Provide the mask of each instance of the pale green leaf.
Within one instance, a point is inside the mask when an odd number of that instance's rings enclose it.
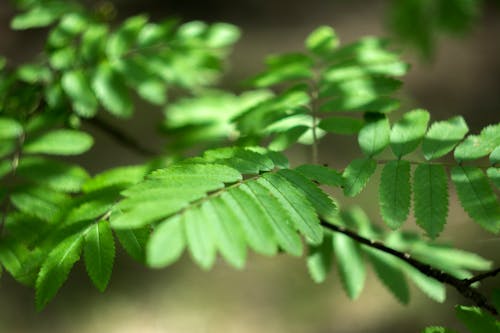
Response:
[[[177,215],[162,222],[157,226],[155,228],[147,245],[146,254],[147,263],[150,267],[157,268],[165,267],[177,261],[181,255],[186,245],[186,241],[183,229],[181,216]]]
[[[186,236],[186,242],[190,253],[194,261],[204,269],[208,269],[211,268],[215,260],[216,254],[216,247],[214,238],[211,232],[207,230],[207,226],[203,216],[199,209],[193,208],[185,211],[181,221],[184,226],[184,232]]]
[[[15,16],[10,25],[12,29],[17,30],[23,30],[32,28],[43,27],[47,26],[51,24],[56,21],[61,13],[61,11],[50,7],[41,6],[37,6],[29,11],[19,15]]]
[[[378,114],[368,114],[366,117],[366,123],[360,131],[358,135],[358,142],[363,153],[369,157],[376,155],[383,151],[386,146],[389,145],[390,137],[390,126],[388,120],[384,115]]]
[[[345,235],[339,233],[333,234],[333,246],[336,257],[338,269],[342,284],[349,298],[356,299],[360,294],[364,286],[366,277],[366,271],[363,258],[358,244],[350,238]]]
[[[484,128],[479,135],[470,135],[460,144],[456,148],[454,152],[454,156],[456,161],[460,162],[464,160],[472,160],[480,158],[486,156],[492,152],[498,147],[500,146],[500,123],[495,125],[490,125]]]
[[[274,196],[283,208],[287,210],[293,224],[311,243],[318,244],[321,242],[323,235],[323,230],[320,224],[314,208],[301,191],[292,185],[284,178],[276,174],[266,173],[263,177],[258,179],[257,182],[268,190],[270,194]]]
[[[91,148],[93,144],[93,138],[88,134],[80,131],[63,129],[54,130],[32,138],[28,139],[24,147],[24,152],[29,153],[36,153],[60,155],[77,155],[85,152]]]
[[[337,204],[317,186],[300,173],[287,169],[277,171],[277,175],[278,175],[284,178],[302,192],[314,208],[317,214],[322,218],[327,219],[331,219],[337,216]]]
[[[224,201],[223,201],[218,197],[209,201],[205,201],[201,206],[200,211],[203,217],[203,222],[205,226],[212,234],[217,248],[225,259],[234,267],[240,269],[244,266],[246,259],[246,244],[241,226],[231,210]]]
[[[285,251],[295,256],[300,256],[303,252],[301,239],[298,234],[294,229],[294,225],[292,219],[289,215],[288,211],[282,207],[281,202],[266,188],[257,182],[250,182],[239,187],[253,198],[252,199],[256,201],[261,208],[260,208],[273,231],[277,242]]]
[[[4,117],[0,117],[0,137],[1,143],[5,139],[9,139],[19,137],[23,132],[23,128],[21,124],[15,120],[11,118]]]
[[[234,25],[226,23],[215,23],[210,26],[207,32],[206,42],[209,47],[216,48],[220,48],[230,46],[236,42],[240,37],[241,33],[238,27]]]
[[[68,197],[62,193],[56,192],[47,188],[39,187],[23,187],[18,189],[13,193],[11,194],[10,199],[12,203],[16,208],[30,216],[34,216],[44,221],[52,223],[56,221],[64,211],[65,206],[68,202]]]
[[[113,235],[110,227],[108,221],[100,221],[94,224],[87,230],[83,247],[84,259],[87,272],[92,281],[99,291],[104,292],[108,284],[112,271],[115,255],[115,248]]]
[[[421,109],[416,109],[405,114],[402,119],[395,123],[391,131],[390,140],[392,150],[397,157],[401,157],[415,150],[419,145],[425,134],[430,117],[429,113],[425,110]]]
[[[456,188],[459,199],[462,205],[469,216],[487,230],[495,233],[500,230],[500,206],[498,200],[491,187],[485,175],[481,169],[476,167],[462,166],[452,167],[451,174],[452,180]]]
[[[446,295],[446,289],[442,283],[426,275],[419,271],[415,268],[411,266],[406,264],[402,264],[402,266],[407,275],[415,284],[418,288],[430,298],[440,303],[444,302]]]
[[[104,107],[111,113],[120,117],[131,117],[133,110],[133,104],[124,81],[124,78],[107,63],[103,63],[97,67],[92,82],[92,87],[97,97]]]
[[[411,191],[410,182],[410,162],[403,160],[395,160],[387,163],[382,170],[381,179],[379,189],[379,203],[382,217],[388,226],[393,230],[399,228],[408,216],[410,208]]]
[[[66,280],[71,269],[75,263],[79,260],[83,237],[80,234],[76,234],[65,239],[54,248],[52,250],[43,264],[40,270],[36,283],[36,306],[37,310],[42,310],[51,299],[55,296],[57,292]]]
[[[323,282],[330,271],[332,267],[333,255],[333,250],[332,239],[331,235],[325,235],[322,243],[318,245],[310,245],[307,260],[307,267],[310,275],[314,282],[319,283]]]
[[[500,163],[500,146],[499,146],[495,148],[490,155],[489,159],[491,164],[493,165],[498,164]]]
[[[92,90],[91,85],[87,76],[82,70],[74,70],[70,71],[64,72],[61,81],[62,88],[71,99],[72,105],[77,114],[83,117],[91,117],[95,115],[97,111],[98,103],[96,98]]]
[[[413,179],[414,201],[414,209],[416,221],[427,233],[431,238],[435,238],[443,229],[446,222],[448,211],[448,182],[446,173],[444,167],[439,165],[419,164],[415,170]]]
[[[428,160],[434,159],[445,155],[453,149],[464,137],[468,131],[467,125],[461,116],[456,116],[446,121],[435,122],[431,126],[425,136],[422,144],[422,148],[425,158]]]
[[[351,162],[346,168],[343,173],[344,185],[343,189],[345,195],[351,197],[355,196],[361,192],[366,185],[368,181],[375,171],[377,164],[375,160],[366,158],[364,159],[356,159]]]
[[[234,218],[239,221],[245,237],[250,247],[260,253],[267,255],[274,255],[277,251],[276,238],[268,216],[261,206],[251,194],[243,189],[239,188],[234,188],[222,194],[221,198],[234,214]]]
[[[305,44],[308,50],[315,54],[322,56],[326,55],[338,47],[339,43],[339,39],[335,32],[331,27],[327,26],[321,26],[313,31],[307,38]]]

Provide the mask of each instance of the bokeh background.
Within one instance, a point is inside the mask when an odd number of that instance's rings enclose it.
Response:
[[[449,288],[447,303],[437,304],[412,289],[412,302],[407,306],[400,305],[369,272],[368,285],[358,301],[349,301],[342,291],[338,277],[333,273],[324,284],[314,284],[308,276],[304,260],[282,256],[271,259],[253,255],[244,271],[236,271],[221,262],[211,271],[205,272],[194,266],[187,257],[165,270],[146,270],[119,251],[113,275],[107,291],[102,295],[90,284],[82,264],[76,265],[67,282],[56,297],[42,313],[34,312],[34,291],[21,286],[5,275],[0,281],[0,332],[27,333],[88,333],[169,332],[206,333],[210,332],[315,333],[337,332],[342,333],[418,332],[428,324],[441,324],[465,331],[454,319],[452,305],[464,301]],[[311,0],[307,1],[289,0],[205,0],[162,1],[146,0],[109,1],[115,7],[118,19],[139,13],[148,13],[154,21],[175,15],[186,21],[196,19],[212,22],[225,21],[242,27],[243,35],[232,54],[228,73],[220,84],[225,88],[239,90],[241,81],[261,70],[263,57],[268,54],[302,49],[304,37],[317,26],[324,24],[333,26],[345,43],[366,35],[389,36],[390,32],[384,27],[389,0]],[[462,38],[446,37],[439,39],[433,58],[424,60],[412,49],[402,46],[404,58],[412,64],[412,70],[404,79],[405,84],[401,95],[404,111],[417,106],[430,110],[434,120],[443,119],[459,114],[464,115],[473,133],[478,131],[485,125],[500,121],[500,5],[498,1],[484,1],[482,14],[470,32]],[[485,233],[465,215],[452,193],[449,222],[441,239],[464,249],[474,251],[499,262],[500,239]],[[14,32],[9,29],[9,22],[15,12],[8,0],[0,0],[0,53],[14,63],[28,61],[42,50],[46,30]],[[142,157],[122,147],[105,134],[94,128],[88,128],[97,138],[98,145],[80,161],[93,173],[118,164],[130,164],[142,161]],[[151,130],[161,120],[161,113],[140,103],[135,119],[117,124],[145,145],[161,147],[162,139]],[[321,161],[342,168],[348,160],[360,154],[354,140],[340,141],[336,139],[324,141],[320,147]],[[357,202],[367,210],[375,223],[381,222],[375,198],[377,185],[373,183],[355,200],[340,200],[345,207]],[[290,152],[292,161],[299,162],[307,156],[303,148]],[[486,282],[485,288],[498,287],[498,280]],[[416,229],[412,220],[405,225],[409,229]],[[95,6],[103,1],[89,1],[88,5]]]

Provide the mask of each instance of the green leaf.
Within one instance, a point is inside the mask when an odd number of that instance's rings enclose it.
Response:
[[[451,178],[456,188],[459,199],[462,205],[469,216],[487,230],[496,234],[500,229],[500,206],[496,197],[484,173],[480,168],[465,166],[452,167],[451,174]]]
[[[192,258],[197,263],[205,270],[211,268],[215,260],[216,254],[216,244],[212,233],[206,231],[206,226],[202,212],[198,209],[188,209],[182,216],[182,223],[184,226],[184,233],[185,231],[187,245]]]
[[[240,37],[241,33],[238,27],[234,25],[226,23],[215,23],[210,26],[207,32],[206,42],[209,47],[216,48],[221,48],[225,47],[230,46],[236,42]]]
[[[339,40],[335,32],[331,27],[327,26],[321,26],[313,31],[307,38],[305,43],[308,50],[317,55],[322,56],[328,55],[332,51],[339,46]]]
[[[0,142],[4,140],[5,139],[10,139],[18,137],[23,134],[23,129],[22,125],[15,120],[11,118],[4,117],[0,117]]]
[[[334,252],[336,256],[339,273],[343,287],[350,299],[356,299],[360,294],[364,286],[366,277],[366,272],[362,255],[359,245],[350,238],[345,235],[339,233],[333,234],[333,242]]]
[[[108,221],[100,221],[97,223],[93,224],[85,234],[85,240],[83,249],[85,265],[90,278],[99,291],[104,292],[111,276],[115,254],[115,250],[114,239]]]
[[[91,148],[93,144],[93,138],[86,133],[74,130],[61,129],[59,130],[54,130],[32,138],[28,139],[24,147],[24,152],[29,153],[37,153],[59,155],[77,155],[85,152]]]
[[[330,117],[325,119],[322,119],[318,125],[318,127],[328,132],[337,134],[348,135],[356,134],[360,131],[364,124],[362,120],[354,118],[346,117]]]
[[[403,160],[395,160],[387,163],[382,170],[381,179],[379,189],[379,199],[381,214],[387,225],[393,230],[399,228],[408,216],[410,208],[411,191],[410,182],[410,162]]]
[[[97,113],[98,102],[93,92],[88,78],[82,70],[71,70],[63,73],[61,81],[62,87],[65,92],[71,99],[72,105],[75,111],[79,116],[86,117],[92,117]]]
[[[277,251],[277,246],[274,232],[268,217],[263,209],[251,194],[244,188],[234,188],[221,195],[222,200],[231,210],[234,214],[235,221],[239,221],[245,237],[250,247],[259,253],[267,255],[275,255]]]
[[[177,215],[162,222],[155,228],[147,245],[146,252],[146,258],[148,266],[155,268],[160,268],[168,266],[178,260],[182,253],[186,245],[186,241],[183,229],[181,216]]]
[[[414,209],[416,221],[427,233],[429,237],[436,238],[443,229],[446,222],[448,211],[448,182],[446,172],[443,166],[427,164],[419,164],[415,170],[413,179],[414,199]]]
[[[106,53],[108,57],[114,60],[123,57],[127,51],[129,51],[134,45],[137,39],[138,35],[147,22],[147,18],[142,15],[138,15],[129,18],[123,22],[121,26],[109,37],[106,46]]]
[[[467,125],[461,116],[456,116],[446,121],[435,122],[431,126],[425,136],[422,144],[422,148],[424,155],[427,160],[438,158],[445,155],[453,149],[457,143],[459,143],[464,137],[468,131]]]
[[[145,261],[145,252],[146,244],[149,238],[150,230],[147,226],[143,228],[135,229],[114,230],[115,233],[120,243],[127,253],[134,259],[141,263]]]
[[[456,148],[454,152],[454,156],[456,161],[460,162],[464,160],[472,160],[480,158],[486,156],[492,152],[498,147],[500,146],[500,122],[499,124],[487,126],[481,131],[480,135],[470,135],[460,144]]]
[[[61,193],[53,191],[47,188],[39,187],[21,187],[11,194],[10,199],[12,203],[16,208],[30,216],[34,216],[44,221],[52,223],[56,221],[61,215],[68,201],[68,197]]]
[[[471,333],[500,333],[500,326],[494,317],[477,307],[471,307],[459,305],[455,308],[457,317],[462,321]]]
[[[96,175],[91,179],[87,180],[83,186],[83,190],[86,192],[90,192],[99,190],[107,187],[118,186],[129,187],[137,183],[142,180],[146,174],[147,170],[146,166],[140,165],[135,166],[131,166],[119,167],[111,169]]]
[[[319,165],[308,164],[304,164],[294,169],[309,179],[318,183],[335,187],[339,187],[343,185],[344,181],[341,174],[337,171],[328,167]]]
[[[40,157],[27,157],[22,158],[17,169],[17,174],[34,182],[38,182],[56,190],[67,192],[77,192],[81,190],[82,185],[89,177],[88,173],[82,168],[78,166],[68,164],[54,160],[51,160]]]
[[[50,7],[40,6],[36,6],[28,12],[15,16],[10,25],[12,29],[17,30],[23,30],[32,28],[43,27],[47,26],[51,24],[58,19],[61,12]]]
[[[414,282],[416,286],[430,298],[440,303],[444,302],[446,295],[446,290],[443,284],[436,280],[422,273],[415,268],[404,263],[402,266],[410,279]]]
[[[395,123],[391,131],[390,138],[391,147],[395,155],[399,158],[415,150],[419,145],[425,134],[430,117],[429,113],[425,110],[421,109],[416,109],[405,114],[402,119]]]
[[[11,276],[17,281],[26,285],[31,286],[33,283],[33,275],[27,262],[29,261],[30,253],[27,247],[15,240],[4,237],[0,245],[0,263]]]
[[[92,81],[92,87],[97,97],[104,107],[111,113],[120,117],[131,117],[133,110],[133,105],[126,86],[124,82],[124,78],[107,63],[102,63],[98,67]]]
[[[375,171],[377,165],[376,161],[372,159],[365,158],[363,159],[356,159],[351,162],[346,168],[343,173],[344,183],[344,188],[343,186],[344,194],[347,196],[353,197],[360,193],[366,185],[368,181]]]
[[[55,296],[57,292],[66,280],[70,271],[73,266],[80,258],[80,254],[83,238],[81,234],[76,234],[67,238],[57,245],[49,254],[41,268],[36,283],[36,307],[38,311],[42,310],[51,299]]]
[[[270,195],[273,195],[279,202],[282,207],[287,210],[293,224],[302,234],[306,236],[309,241],[314,244],[318,244],[321,242],[323,235],[323,229],[320,224],[314,208],[301,191],[300,191],[292,185],[285,179],[276,174],[267,173],[261,178],[256,181],[268,190]]]
[[[491,164],[493,165],[498,164],[500,163],[500,146],[498,146],[498,147],[494,149],[490,155],[489,159]]]
[[[381,114],[373,113],[366,115],[366,119],[367,123],[365,125],[360,131],[358,137],[358,142],[363,153],[369,157],[372,157],[382,152],[387,145],[389,145],[390,137],[390,126],[387,118]]]
[[[234,214],[226,204],[227,203],[218,197],[209,201],[205,201],[201,206],[200,210],[204,218],[203,222],[211,231],[216,246],[224,258],[234,267],[240,269],[244,266],[246,259],[246,244],[241,227],[235,218]]]
[[[241,185],[240,188],[253,198],[261,208],[259,210],[274,232],[275,238],[279,245],[287,252],[295,256],[300,256],[302,253],[302,243],[300,238],[294,228],[292,220],[287,211],[282,207],[280,201],[273,195],[269,195],[271,194],[267,188],[263,187],[260,183],[254,182],[248,182],[250,183]]]
[[[404,275],[401,271],[401,268],[397,259],[390,255],[377,250],[366,247],[362,249],[367,253],[369,258],[378,277],[387,289],[402,303],[407,305],[410,300],[410,295],[409,288]]]
[[[325,235],[322,243],[318,245],[310,245],[307,260],[307,267],[310,275],[314,282],[319,283],[323,282],[328,274],[332,267],[333,253],[332,239],[331,235]]]
[[[326,194],[322,191],[320,187],[313,183],[300,173],[287,169],[277,171],[277,174],[285,179],[303,193],[305,197],[312,205],[319,216],[325,219],[332,219],[336,217],[338,212],[336,203]]]
[[[500,168],[496,167],[491,167],[487,169],[487,175],[488,177],[493,183],[497,188],[500,188]]]

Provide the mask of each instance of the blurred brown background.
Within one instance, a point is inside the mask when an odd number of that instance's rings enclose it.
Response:
[[[15,283],[6,275],[0,281],[0,332],[29,333],[33,332],[74,333],[180,332],[199,333],[211,332],[314,333],[338,332],[342,333],[419,332],[426,324],[444,324],[465,331],[454,319],[452,305],[462,301],[453,290],[449,290],[446,304],[436,304],[413,289],[411,304],[406,307],[401,306],[370,273],[367,287],[358,301],[349,301],[343,293],[337,276],[333,273],[325,284],[316,285],[309,279],[303,260],[286,257],[270,258],[251,256],[245,271],[236,271],[220,263],[211,272],[204,272],[194,266],[187,258],[167,269],[159,271],[147,270],[120,252],[108,290],[101,295],[92,287],[81,264],[77,264],[68,281],[45,311],[38,314],[34,312],[34,292]],[[262,69],[262,58],[269,53],[300,50],[308,33],[321,24],[332,25],[345,43],[366,35],[389,35],[383,25],[388,1],[298,0],[184,1],[123,0],[113,2],[120,17],[146,12],[155,20],[174,15],[186,20],[226,21],[242,27],[243,36],[232,55],[230,71],[222,83],[224,87],[237,87],[238,82]],[[500,121],[500,7],[496,1],[485,1],[483,15],[467,37],[461,39],[441,38],[433,62],[424,62],[409,49],[404,56],[413,65],[410,74],[406,76],[402,97],[405,102],[404,110],[417,106],[430,110],[434,121],[462,113],[474,133],[487,124]],[[45,30],[14,32],[9,30],[9,21],[15,11],[7,0],[0,1],[0,53],[16,64],[31,60],[42,48]],[[478,252],[487,257],[499,259],[498,249],[500,241],[483,232],[471,222],[455,201],[450,208],[450,221],[443,236],[443,241],[450,241],[462,248]],[[93,172],[118,164],[129,164],[141,161],[141,157],[118,145],[111,139],[96,130],[98,146],[85,156],[84,164]],[[158,145],[162,142],[151,130],[162,116],[157,112],[141,104],[134,120],[120,125],[145,145]],[[320,145],[322,161],[341,167],[359,152],[354,142],[345,143],[331,140]],[[343,201],[345,205],[356,202],[365,207],[375,221],[379,220],[376,202],[376,185],[372,184],[356,201]],[[292,160],[300,161],[306,153],[300,150],[293,152]],[[99,1],[85,1],[91,6]],[[407,225],[411,230],[414,224],[411,220]],[[495,286],[494,280],[487,287]]]

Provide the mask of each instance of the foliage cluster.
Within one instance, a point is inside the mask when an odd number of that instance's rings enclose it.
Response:
[[[36,288],[36,308],[43,309],[65,281],[74,264],[82,257],[90,279],[97,288],[104,292],[111,276],[117,242],[134,259],[156,269],[175,263],[185,250],[202,269],[212,268],[218,255],[237,269],[244,268],[248,249],[270,257],[282,252],[298,257],[307,252],[307,264],[314,282],[324,281],[335,259],[343,287],[350,298],[357,298],[363,289],[366,273],[365,261],[370,263],[382,283],[402,303],[409,303],[408,279],[438,303],[445,299],[445,284],[449,284],[475,305],[456,307],[457,315],[472,332],[500,332],[500,323],[495,318],[500,308],[500,293],[487,298],[478,291],[478,281],[499,273],[486,258],[435,241],[446,226],[451,182],[467,215],[481,227],[496,235],[500,230],[500,207],[496,193],[500,184],[500,123],[487,126],[480,133],[468,135],[467,122],[459,116],[430,123],[430,113],[422,109],[409,110],[394,122],[388,116],[401,107],[395,95],[409,66],[390,48],[387,40],[368,37],[343,46],[332,28],[322,25],[307,37],[304,51],[268,56],[265,70],[247,81],[248,91],[238,94],[215,88],[230,50],[241,34],[236,26],[224,23],[178,22],[173,19],[154,24],[145,16],[134,16],[111,29],[106,8],[89,11],[70,1],[18,1],[23,12],[12,20],[12,29],[50,27],[43,54],[34,62],[13,68],[5,59],[0,62],[0,197],[1,205],[0,266],[18,282]],[[94,145],[94,138],[84,131],[86,124],[105,127],[126,145],[148,156],[146,163],[130,166],[119,166],[91,176],[82,166],[70,163],[63,157],[83,154]],[[160,130],[169,138],[165,151],[154,156],[124,135],[119,135],[98,116],[104,111],[118,118],[131,118],[137,97],[162,108],[164,117]],[[325,188],[340,188],[344,196],[355,197],[363,190],[377,169],[381,169],[378,201],[382,218],[389,230],[375,225],[360,208],[342,209]],[[345,135],[357,138],[361,154],[340,171],[318,163],[318,144],[324,136]],[[291,167],[283,151],[297,144],[311,146],[311,163]],[[425,235],[399,230],[408,218],[412,206],[415,219]],[[443,327],[428,327],[424,332],[451,332]],[[442,161],[449,154],[453,154],[453,163]],[[487,271],[476,277],[472,271]],[[189,158],[192,151],[204,151]]]

